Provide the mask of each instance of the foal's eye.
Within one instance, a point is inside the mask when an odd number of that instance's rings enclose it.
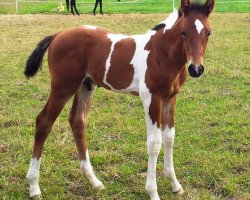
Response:
[[[186,30],[185,32],[182,28],[181,30],[181,33],[183,37],[186,37],[187,35]]]
[[[207,37],[210,37],[211,36],[211,32],[210,30],[207,34]]]

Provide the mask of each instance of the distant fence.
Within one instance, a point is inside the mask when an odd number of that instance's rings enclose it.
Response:
[[[58,1],[59,0],[53,0],[55,1],[49,0],[0,0],[4,2],[0,2],[0,6],[4,6],[13,5],[13,7],[15,7],[17,14],[19,11],[19,4],[23,3],[34,4],[38,3],[55,4],[57,5]],[[125,1],[127,0],[124,0],[120,1],[109,1],[111,2],[104,1],[103,4],[111,5],[114,4],[148,4],[154,2],[153,0],[151,1],[153,2],[147,1],[133,0]],[[216,4],[231,4],[246,3],[250,3],[250,0],[232,0],[230,1],[222,0],[220,1],[216,1]],[[158,1],[155,3],[164,3],[172,1],[172,4],[173,8],[182,0],[161,0],[163,1]],[[94,0],[93,1],[85,2],[77,2],[77,4],[83,4],[87,6],[91,6],[94,4]],[[65,4],[65,0],[62,0],[63,4]]]

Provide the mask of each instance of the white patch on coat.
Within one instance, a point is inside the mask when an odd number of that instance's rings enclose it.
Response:
[[[150,52],[147,50],[145,50],[145,47],[148,43],[151,38],[157,31],[149,31],[143,35],[132,36],[136,44],[136,48],[134,56],[130,63],[134,66],[135,73],[134,74],[133,83],[137,83],[136,89],[139,93],[141,100],[142,100],[145,114],[147,131],[147,149],[149,158],[148,161],[148,168],[146,186],[145,185],[146,190],[150,196],[151,199],[159,199],[157,190],[156,173],[156,168],[157,158],[160,151],[162,139],[161,138],[161,130],[157,127],[157,123],[153,124],[149,114],[149,109],[151,102],[152,95],[149,90],[146,84],[146,72],[148,67],[147,62],[148,56]]]
[[[30,185],[30,197],[38,196],[42,194],[41,193],[40,188],[38,183],[39,179],[39,173],[41,161],[41,158],[37,159],[38,158],[32,158],[30,164],[29,170],[26,176],[27,179]]]
[[[161,24],[161,23],[166,25],[164,28],[163,34],[164,33],[166,32],[164,31],[171,29],[177,20],[178,18],[178,13],[177,9],[174,9],[172,13],[163,21],[159,24]]]
[[[151,199],[159,199],[158,190],[157,192],[156,170],[157,160],[161,147],[162,141],[161,130],[157,127],[157,123],[154,124],[153,125],[152,122],[148,123],[147,124],[147,141],[148,161],[148,167],[147,174],[146,187],[145,185],[146,190],[150,196]],[[146,117],[147,119],[147,114]]]
[[[106,61],[105,70],[103,81],[105,84],[109,86],[111,90],[122,93],[138,92],[140,95],[142,99],[149,98],[151,102],[151,95],[148,88],[146,86],[145,80],[145,76],[147,68],[147,60],[149,52],[150,51],[148,51],[144,49],[147,44],[151,38],[151,37],[157,32],[153,30],[149,30],[144,34],[128,36],[119,34],[108,34],[107,36],[112,42],[111,48],[110,49],[110,53]],[[113,53],[115,44],[121,40],[128,38],[132,38],[136,44],[135,51],[134,55],[130,63],[133,66],[134,70],[134,75],[131,84],[126,88],[121,90],[117,90],[112,87],[112,85],[107,82],[107,76],[109,69],[111,65],[111,57]],[[166,20],[162,21],[166,26],[163,31],[165,31],[172,28],[178,18],[178,11],[175,9],[169,16]]]
[[[132,36],[136,45],[134,55],[130,63],[134,68],[134,75],[133,80],[131,84],[128,88],[128,90],[139,92],[142,99],[145,98],[149,98],[151,102],[151,95],[149,90],[146,85],[145,80],[146,71],[148,66],[147,65],[147,59],[149,54],[149,50],[145,50],[145,47],[151,38],[156,32],[157,31],[148,31],[147,33],[140,35],[136,35]]]
[[[95,175],[93,171],[92,165],[91,165],[88,151],[87,149],[86,154],[86,160],[81,160],[80,163],[80,167],[81,171],[89,180],[92,186],[96,188],[103,189],[104,189],[104,187],[102,183]]]
[[[118,92],[124,93],[135,92],[140,92],[140,87],[143,91],[146,87],[145,81],[145,77],[147,66],[147,59],[149,52],[150,51],[144,50],[144,49],[146,45],[150,39],[152,35],[154,35],[156,31],[148,31],[147,33],[139,35],[128,36],[119,34],[108,34],[108,37],[112,42],[110,53],[106,61],[105,70],[103,81],[103,82],[111,88],[111,90]],[[135,52],[133,57],[130,63],[134,69],[134,73],[132,81],[130,85],[126,88],[121,90],[117,90],[112,87],[112,85],[107,82],[107,76],[109,69],[111,65],[111,57],[113,53],[115,44],[123,39],[127,39],[125,38],[130,38],[134,40],[136,46],[135,47]]]
[[[202,30],[204,27],[204,26],[200,20],[198,19],[196,19],[195,22],[195,26],[198,33],[199,34],[200,34]]]
[[[98,28],[96,26],[88,25],[84,25],[83,27],[90,29],[96,30]]]

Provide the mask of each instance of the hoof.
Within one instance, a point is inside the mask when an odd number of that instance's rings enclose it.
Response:
[[[181,189],[180,189],[176,191],[173,192],[176,193],[178,195],[183,195],[184,193],[184,191],[182,187]]]
[[[105,187],[101,182],[101,184],[94,187],[99,190],[104,190],[105,188]]]
[[[42,199],[42,196],[40,195],[36,195],[29,198],[33,200],[38,200]]]

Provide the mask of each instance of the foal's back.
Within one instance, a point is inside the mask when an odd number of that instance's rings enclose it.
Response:
[[[144,50],[145,47],[150,38],[153,33],[148,32],[148,33],[141,35],[128,36],[120,34],[115,34],[93,26],[84,26],[81,27],[58,33],[49,48],[49,64],[52,80],[55,84],[59,84],[60,80],[68,79],[68,82],[78,82],[89,76],[98,86],[100,86],[112,90],[125,93],[139,93],[139,88],[140,80],[144,79],[147,66],[146,59],[147,59],[148,51]]]

